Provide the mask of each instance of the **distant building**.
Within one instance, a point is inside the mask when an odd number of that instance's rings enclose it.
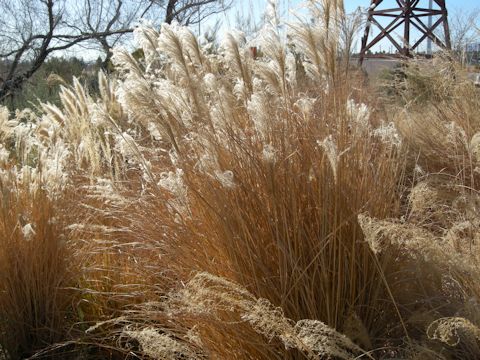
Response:
[[[468,63],[477,65],[480,64],[480,42],[477,42],[469,44],[466,47],[466,58]]]
[[[472,43],[467,45],[466,50],[469,54],[470,53],[480,52],[480,42],[476,42],[478,43]]]

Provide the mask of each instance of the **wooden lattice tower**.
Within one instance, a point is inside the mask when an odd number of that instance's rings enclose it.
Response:
[[[383,0],[372,0],[368,12],[368,17],[364,35],[362,39],[362,46],[360,54],[360,64],[367,57],[370,49],[384,39],[388,39],[391,44],[395,47],[399,55],[405,57],[410,57],[415,49],[427,39],[431,39],[437,46],[447,49],[451,48],[449,27],[448,22],[448,14],[445,0],[433,0],[434,7],[422,6],[421,0],[396,0],[396,7],[386,8],[381,7],[385,5]],[[373,24],[381,31],[373,39],[369,41],[369,37],[371,30]],[[418,31],[420,37],[413,45],[411,39],[412,28]],[[440,39],[435,33],[443,26],[444,40]],[[398,39],[398,35],[393,35],[398,29],[403,27],[403,38]],[[429,23],[428,19],[436,19]]]

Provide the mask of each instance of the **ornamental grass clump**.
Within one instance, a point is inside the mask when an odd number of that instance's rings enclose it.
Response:
[[[114,49],[114,74],[99,74],[99,97],[92,96],[78,80],[61,86],[60,105],[45,104],[14,114],[0,108],[0,185],[2,216],[0,220],[0,349],[9,360],[26,357],[124,359],[134,356],[149,359],[329,359],[393,358],[474,359],[479,356],[478,266],[479,218],[479,95],[454,65],[438,60],[429,66],[448,70],[449,76],[414,79],[422,62],[405,67],[405,82],[396,88],[402,101],[373,100],[358,81],[362,74],[348,66],[344,37],[347,15],[340,1],[307,1],[308,19],[285,25],[287,37],[279,30],[280,18],[273,12],[255,39],[260,55],[255,59],[250,53],[251,40],[239,33],[228,34],[216,51],[199,41],[188,28],[171,23],[157,30],[141,25],[135,31],[135,38],[145,57],[137,59],[124,49]],[[436,82],[435,94],[412,92],[413,81]]]

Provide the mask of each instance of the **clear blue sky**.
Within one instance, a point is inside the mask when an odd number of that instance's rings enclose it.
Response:
[[[252,8],[257,12],[253,15],[259,15],[265,7],[267,0],[235,0],[235,8],[239,10],[243,10],[248,13],[249,9]],[[466,10],[472,10],[480,7],[480,0],[446,0],[448,9],[454,11],[459,8],[462,8]],[[344,0],[347,11],[352,11],[358,7],[368,7],[372,1],[369,0]],[[295,8],[303,1],[299,0],[278,0],[278,2],[282,8]],[[392,0],[384,0],[385,5],[397,3]]]
[[[237,23],[235,20],[236,14],[243,18],[250,18],[259,21],[264,13],[268,0],[234,0],[235,4],[234,8],[230,10],[227,14],[221,15],[224,29],[231,29],[236,27]],[[450,13],[451,21],[454,21],[454,17],[461,13],[464,15],[474,11],[476,9],[480,9],[480,0],[446,0],[447,8]],[[290,20],[294,20],[291,11],[297,9],[303,0],[276,0],[279,5],[281,16],[285,19]],[[371,0],[344,0],[345,6],[347,12],[351,12],[359,7],[366,8],[371,5]],[[374,51],[383,50],[389,51],[391,45],[386,41],[381,43],[373,49]],[[383,8],[389,8],[398,6],[395,0],[384,0],[381,6]],[[428,7],[428,0],[421,0],[419,6],[424,7]],[[403,31],[400,27],[397,36],[400,38]],[[412,40],[415,41],[416,32],[412,31]]]
[[[447,6],[448,9],[453,11],[458,8],[461,7],[465,9],[472,9],[472,10],[476,7],[480,7],[480,0],[446,0]],[[344,2],[347,9],[351,10],[359,6],[365,7],[370,5],[370,0],[345,0]],[[384,3],[391,3],[393,1],[385,0]]]

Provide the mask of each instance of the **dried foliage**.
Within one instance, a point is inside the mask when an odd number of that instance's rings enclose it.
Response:
[[[345,16],[341,2],[308,2],[313,20],[291,25],[291,34],[284,41],[273,20],[260,32],[261,56],[254,59],[242,34],[230,34],[217,52],[199,42],[187,28],[165,24],[160,31],[140,26],[134,34],[146,57],[139,61],[122,49],[115,49],[116,76],[99,75],[100,98],[92,98],[78,80],[60,90],[61,107],[41,103],[38,114],[28,110],[12,114],[0,108],[0,183],[2,215],[0,219],[0,349],[11,359],[30,357],[193,359],[331,359],[389,358],[478,359],[479,295],[479,137],[479,92],[462,79],[452,64],[452,77],[435,78],[444,96],[424,96],[421,108],[416,100],[399,109],[393,102],[384,103],[385,113],[360,89],[356,75],[345,63],[341,24]],[[412,94],[402,86],[403,100]]]

